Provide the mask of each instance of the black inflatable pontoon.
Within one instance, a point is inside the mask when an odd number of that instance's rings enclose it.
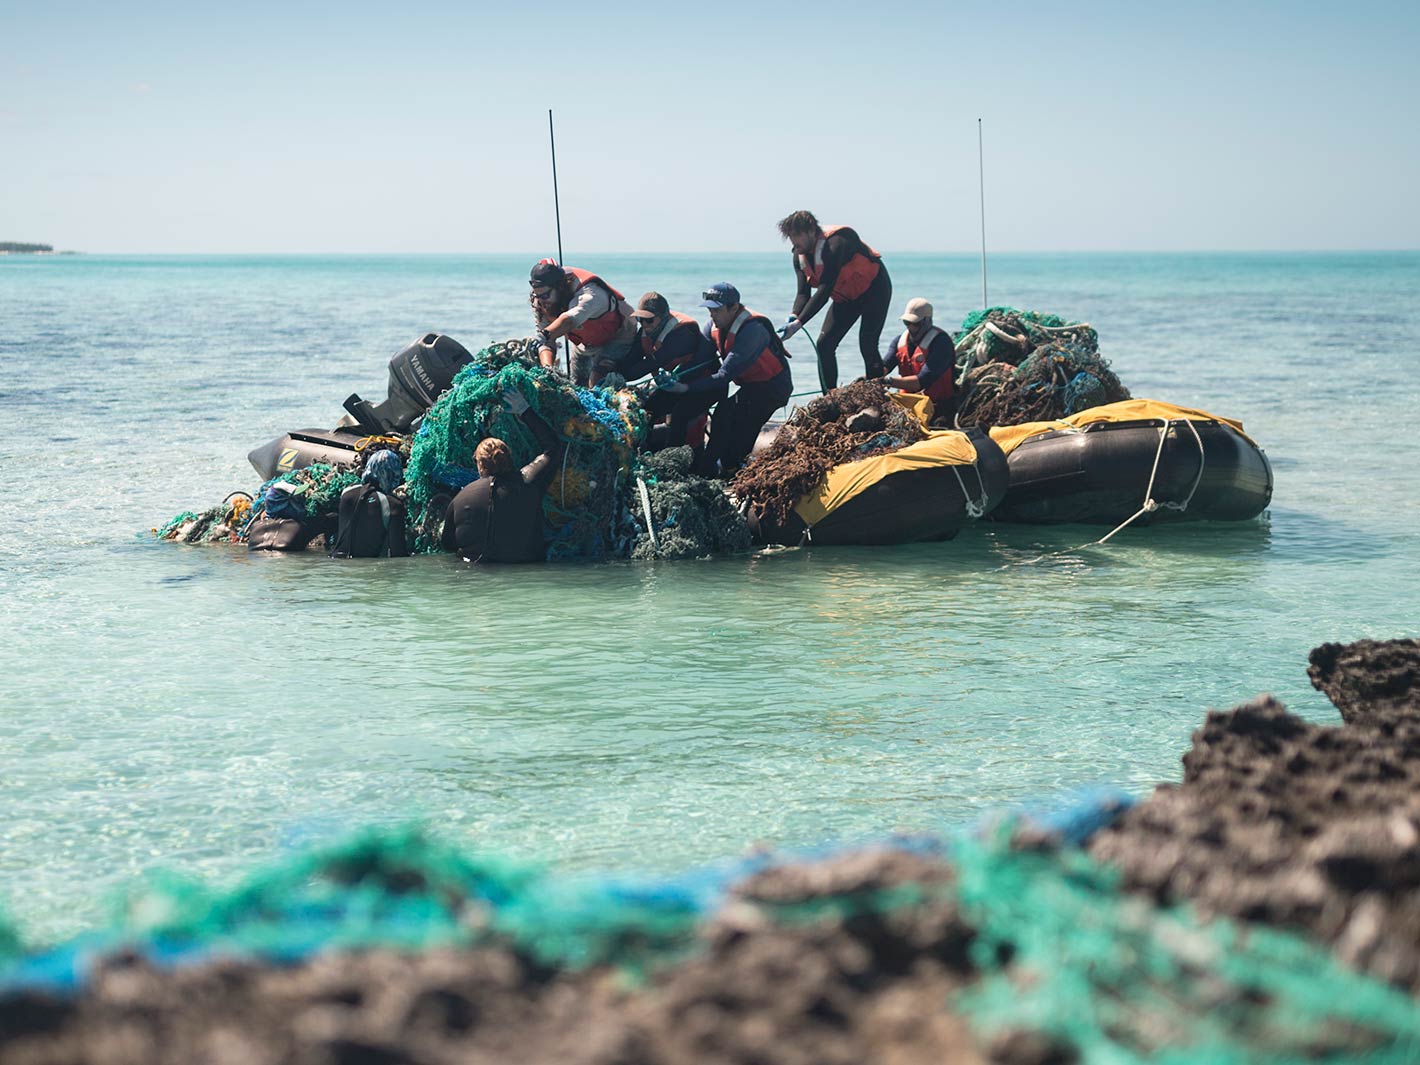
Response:
[[[1262,449],[1243,433],[1241,423],[1157,401],[1131,400],[1084,411],[1065,420],[992,429],[991,434],[1007,454],[1010,484],[1004,500],[991,516],[996,520],[1027,523],[1080,523],[1116,525],[1137,514],[1137,524],[1193,520],[1236,521],[1257,517],[1270,503],[1274,481],[1270,465]]]
[[[830,471],[819,491],[805,496],[782,523],[774,523],[752,509],[750,516],[751,531],[758,542],[791,545],[884,545],[953,539],[967,521],[991,512],[1007,492],[1008,471],[1004,454],[985,432],[975,430],[933,432],[927,439],[892,453],[843,464]]]

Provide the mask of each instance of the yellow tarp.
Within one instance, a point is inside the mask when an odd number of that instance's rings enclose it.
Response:
[[[924,393],[911,393],[898,391],[889,394],[889,398],[896,404],[906,410],[926,428],[935,414],[933,401]]]
[[[891,453],[842,464],[829,471],[816,492],[805,495],[795,507],[795,512],[811,527],[884,478],[894,473],[919,469],[973,464],[977,457],[976,449],[966,434],[955,431],[936,431],[930,433],[928,438]]]
[[[1155,419],[1213,421],[1230,426],[1251,442],[1244,432],[1241,421],[1221,417],[1204,411],[1176,406],[1162,401],[1146,399],[1133,399],[1084,410],[1063,420],[1034,422],[1013,426],[993,427],[989,434],[1007,455],[1030,438],[1048,432],[1083,428],[1088,425],[1104,422],[1122,422]]]

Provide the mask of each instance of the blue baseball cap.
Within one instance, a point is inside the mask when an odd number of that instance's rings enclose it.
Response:
[[[727,282],[720,282],[709,287],[702,294],[703,302],[699,305],[706,308],[716,309],[740,303],[740,295],[736,287]]]

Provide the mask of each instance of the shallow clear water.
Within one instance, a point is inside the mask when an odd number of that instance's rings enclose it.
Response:
[[[992,261],[991,299],[1089,320],[1133,393],[1239,417],[1273,459],[1277,485],[1270,517],[1257,523],[1126,530],[1107,546],[1071,550],[1104,530],[982,525],[949,543],[888,549],[810,549],[707,562],[472,570],[449,558],[341,562],[156,543],[142,531],[257,482],[244,453],[287,429],[333,424],[348,393],[382,396],[387,357],[431,328],[476,345],[524,332],[527,257],[213,258],[0,258],[0,403],[12,427],[0,440],[0,799],[0,896],[31,939],[57,937],[99,919],[106,895],[152,865],[227,879],[285,843],[418,815],[470,844],[543,857],[570,868],[671,869],[739,851],[758,840],[790,845],[956,823],[982,808],[1101,780],[1136,790],[1178,775],[1178,759],[1203,713],[1269,690],[1317,721],[1336,717],[1305,679],[1305,652],[1323,640],[1418,634],[1420,478],[1406,429],[1420,408],[1420,254],[1266,255],[1005,255]],[[587,261],[633,297],[654,286],[684,309],[706,282],[734,279],[751,305],[781,317],[792,295],[786,254],[731,256],[606,256]],[[893,256],[895,304],[922,293],[954,322],[980,299],[971,256]],[[806,389],[815,371],[801,340],[795,370]]]

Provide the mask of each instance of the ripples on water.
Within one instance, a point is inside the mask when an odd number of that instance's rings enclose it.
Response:
[[[255,482],[244,452],[287,429],[333,422],[347,393],[381,394],[387,356],[414,336],[435,328],[475,345],[524,331],[525,259],[0,259],[0,354],[8,371],[2,403],[19,427],[0,441],[7,508],[0,508],[5,713],[0,718],[0,873],[10,909],[33,935],[56,936],[94,919],[103,895],[152,865],[228,877],[284,843],[419,815],[473,845],[533,854],[573,867],[676,868],[763,840],[790,845],[956,822],[984,808],[1100,780],[1138,789],[1178,775],[1178,759],[1202,713],[1269,689],[1312,719],[1335,719],[1305,679],[1305,651],[1322,640],[1415,634],[1417,475],[1399,433],[1417,407],[1417,256],[1001,256],[992,291],[1009,302],[1088,319],[1133,391],[1241,418],[1274,460],[1278,495],[1266,521],[1126,531],[1105,547],[1088,546],[1104,529],[982,525],[949,544],[886,549],[814,549],[697,563],[472,570],[449,558],[338,562],[151,543],[140,531]],[[782,255],[607,259],[605,273],[628,293],[658,288],[684,307],[708,280],[734,278],[754,306],[781,314],[791,295]],[[969,257],[899,256],[892,263],[898,303],[920,292],[954,315],[971,307],[976,280]],[[794,363],[801,381],[814,377],[806,343]],[[1372,321],[1350,324],[1355,306],[1376,308]]]

